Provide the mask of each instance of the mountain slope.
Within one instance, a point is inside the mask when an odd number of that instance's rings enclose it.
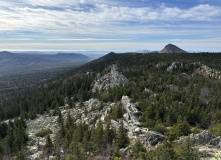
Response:
[[[159,53],[187,53],[187,52],[181,49],[175,45],[171,44],[169,44],[165,46]]]
[[[0,118],[11,118],[17,116],[22,115],[27,119],[27,133],[30,137],[28,144],[26,153],[30,156],[41,159],[47,156],[53,155],[57,156],[60,155],[65,159],[74,159],[74,157],[84,157],[79,159],[107,159],[111,157],[122,156],[122,160],[129,157],[133,160],[137,159],[141,154],[143,159],[167,159],[170,157],[179,157],[188,159],[189,154],[197,159],[201,156],[198,151],[194,148],[193,144],[206,150],[210,150],[205,156],[210,156],[219,151],[220,133],[215,131],[220,128],[220,119],[221,113],[220,109],[221,89],[220,79],[212,77],[213,73],[221,69],[221,54],[190,54],[182,53],[180,54],[137,54],[131,56],[109,59],[94,63],[90,63],[69,72],[46,83],[32,92],[24,93],[12,101],[12,103],[0,108]],[[47,142],[50,137],[55,145],[56,149],[47,152]],[[200,74],[203,68],[209,75]],[[4,135],[3,142],[3,147],[8,137]],[[13,150],[17,149],[17,145],[12,145]],[[187,137],[180,137],[189,135],[189,142]],[[15,135],[16,130],[12,131]],[[165,153],[168,150],[172,152]],[[194,63],[200,61],[201,63]]]
[[[130,56],[136,54],[134,53],[117,53],[111,52],[99,58],[92,61],[90,62],[93,63],[99,62],[112,59],[117,58]]]
[[[71,53],[62,53],[51,55],[35,54],[31,54],[13,53],[7,52],[3,51],[5,52],[0,52],[0,71],[3,72],[11,72],[20,70],[21,72],[23,68],[24,69],[26,70],[29,69],[44,68],[58,66],[66,66],[71,63],[80,63],[85,62],[83,63],[90,61],[90,59],[88,57],[81,54]]]

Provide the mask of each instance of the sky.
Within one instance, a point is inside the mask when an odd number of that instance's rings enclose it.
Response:
[[[153,50],[161,50],[167,43],[172,43],[187,51],[202,51],[221,52],[221,0],[0,0],[0,51],[88,51],[86,50],[120,51]]]

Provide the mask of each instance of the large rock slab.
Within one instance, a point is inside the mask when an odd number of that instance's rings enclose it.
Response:
[[[160,144],[164,141],[165,137],[165,136],[160,133],[153,131],[149,131],[147,132],[146,133],[144,137],[143,135],[144,140],[146,141],[146,145],[150,145],[153,146]]]

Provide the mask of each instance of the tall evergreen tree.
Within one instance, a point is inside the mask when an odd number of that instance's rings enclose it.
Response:
[[[118,133],[117,138],[117,146],[120,148],[124,148],[128,146],[130,142],[129,143],[129,138],[124,128],[123,121],[121,121],[121,122]]]

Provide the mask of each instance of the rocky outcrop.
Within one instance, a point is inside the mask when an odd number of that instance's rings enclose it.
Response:
[[[44,146],[46,141],[45,137],[36,137],[36,135],[34,135],[43,129],[45,129],[43,130],[50,129],[52,132],[53,133],[49,136],[53,139],[55,135],[55,134],[58,130],[59,127],[57,125],[57,116],[50,116],[47,114],[43,114],[45,115],[39,115],[37,119],[31,120],[27,122],[27,127],[26,131],[29,136],[30,140],[27,145],[27,153],[30,157],[30,159],[34,159],[41,156],[42,155],[42,151],[40,149]]]
[[[195,145],[204,145],[209,144],[209,142],[213,140],[215,138],[217,138],[207,130],[204,130],[204,131],[198,134],[193,134],[193,133],[189,135],[190,141]],[[178,141],[178,143],[183,143],[187,137],[181,137]]]
[[[131,103],[131,99],[127,96],[123,96],[121,100],[122,105],[123,109],[127,112],[123,115],[125,119],[125,120],[130,123],[135,124],[137,126],[141,126],[139,122],[139,118],[138,117],[142,115],[142,111],[141,113],[137,108],[137,106],[138,104]]]
[[[209,142],[209,145],[216,146],[217,148],[221,148],[221,137],[219,137],[221,136],[217,137],[213,139]]]
[[[129,158],[131,154],[130,149],[132,146],[131,145],[125,148],[120,149],[120,154],[127,159],[129,159]]]
[[[187,53],[187,52],[181,49],[175,45],[171,44],[169,44],[165,46],[159,53]]]
[[[85,105],[88,112],[100,106],[101,104],[99,100],[94,98],[93,98],[89,99],[89,100],[84,102],[84,107]]]
[[[211,77],[217,79],[221,79],[221,71],[217,70],[215,70],[205,65],[200,62],[196,62],[189,65],[184,65],[183,63],[177,62],[172,62],[172,64],[168,67],[167,68],[167,72],[172,73],[176,71],[177,70],[189,70],[193,72],[192,76],[197,77],[196,75],[201,75],[207,77]],[[187,77],[189,76],[185,73],[181,73],[180,76],[183,77]]]
[[[92,91],[94,92],[99,91],[102,89],[107,90],[108,88],[112,88],[119,85],[124,85],[127,81],[128,83],[128,79],[118,71],[116,70],[118,69],[117,65],[112,65],[111,68],[111,72],[103,76],[100,76],[100,74],[97,75],[97,79],[94,83]]]
[[[217,79],[221,79],[221,71],[216,70],[212,69],[209,67],[205,65],[200,62],[197,62],[193,64],[194,66],[194,68],[196,68],[193,73],[193,74],[197,74],[207,77],[212,77]]]
[[[160,144],[164,141],[165,137],[165,136],[160,133],[153,131],[148,131],[145,135],[146,145],[150,145],[154,146],[158,144]]]
[[[75,108],[68,109],[66,105],[62,107],[60,107],[61,113],[65,121],[67,120],[68,114],[76,120],[75,123],[77,124],[84,123],[89,125],[89,127],[96,127],[100,120],[105,128],[105,122],[112,110],[113,110],[121,103],[123,111],[123,118],[117,119],[111,119],[111,127],[116,129],[117,132],[119,128],[122,121],[126,130],[131,141],[135,141],[138,137],[143,144],[154,146],[161,143],[166,138],[161,134],[156,132],[150,131],[149,132],[147,128],[143,128],[139,121],[139,117],[143,114],[137,108],[139,103],[133,103],[128,96],[123,96],[120,102],[112,103],[110,102],[101,104],[101,102],[97,99],[92,98],[82,103],[75,103]],[[27,129],[26,131],[29,136],[31,140],[28,144],[27,149],[28,158],[33,159],[40,158],[43,154],[42,150],[44,145],[45,145],[46,139],[45,137],[36,137],[35,133],[37,133],[43,129],[50,129],[52,132],[51,136],[52,140],[56,137],[56,134],[59,128],[59,125],[57,121],[58,116],[52,116],[52,110],[50,113],[46,113],[43,115],[38,115],[37,119],[27,121]],[[130,151],[127,149],[123,151],[126,155]],[[112,73],[114,75],[116,74]]]
[[[167,68],[167,72],[170,72],[171,73],[179,69],[180,69],[184,68],[184,64],[179,62],[174,62]]]

